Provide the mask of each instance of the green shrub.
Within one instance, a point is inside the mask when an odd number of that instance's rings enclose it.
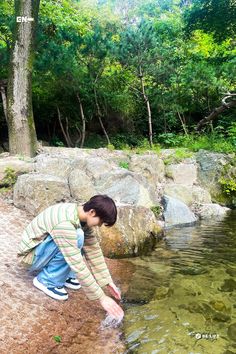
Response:
[[[219,181],[222,187],[223,192],[227,194],[228,195],[232,196],[236,196],[236,180],[234,179],[233,179],[222,177]]]
[[[129,169],[129,162],[125,161],[120,161],[119,163],[119,167],[126,169]]]
[[[10,187],[11,187],[16,183],[17,177],[15,170],[10,167],[6,167],[8,168],[5,168],[4,172],[4,176],[1,182],[1,183],[6,185]]]
[[[166,165],[171,164],[178,163],[182,161],[187,158],[191,158],[193,155],[193,153],[187,149],[185,148],[179,148],[174,151],[174,152],[164,159],[164,164]]]
[[[160,205],[155,205],[157,206],[153,206],[150,208],[152,212],[153,212],[156,217],[159,217],[162,211],[162,209]]]

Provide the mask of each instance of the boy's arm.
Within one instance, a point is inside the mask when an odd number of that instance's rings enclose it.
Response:
[[[98,284],[102,287],[103,287],[114,282],[113,281],[112,279],[104,258],[101,248],[97,239],[92,229],[90,228],[84,228],[85,235],[85,239],[83,248],[85,255],[85,257]]]
[[[76,230],[72,224],[68,221],[64,221],[53,228],[50,233],[53,239],[58,246],[64,257],[66,261],[73,271],[74,271],[78,274],[78,278],[81,285],[87,296],[90,300],[94,300],[102,298],[105,294],[94,278],[83,259],[80,250],[77,245],[77,237]]]

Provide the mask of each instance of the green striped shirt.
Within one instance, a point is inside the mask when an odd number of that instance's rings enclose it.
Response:
[[[104,294],[102,287],[112,282],[111,276],[107,267],[99,244],[91,228],[86,227],[82,227],[78,218],[78,208],[76,203],[61,203],[49,207],[43,211],[30,222],[23,232],[22,239],[20,243],[18,255],[23,262],[27,264],[32,264],[34,259],[35,247],[38,245],[50,234],[62,253],[66,261],[72,270],[76,272],[82,287],[89,299],[94,300],[101,298]],[[80,250],[77,245],[77,236],[76,229],[81,227],[85,233],[84,248],[85,260],[83,257]]]

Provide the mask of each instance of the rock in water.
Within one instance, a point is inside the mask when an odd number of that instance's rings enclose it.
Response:
[[[165,222],[167,227],[177,225],[189,225],[193,224],[197,221],[196,217],[188,207],[188,206],[181,201],[175,198],[169,197],[171,196],[164,195],[163,197],[164,211],[164,216]]]
[[[103,330],[107,328],[115,328],[119,327],[123,319],[123,316],[119,318],[118,319],[114,317],[111,315],[107,314],[106,318],[105,318],[101,323],[100,329]]]

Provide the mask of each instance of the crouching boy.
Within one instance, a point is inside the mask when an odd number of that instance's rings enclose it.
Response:
[[[46,294],[54,299],[61,300],[68,300],[68,295],[66,288],[77,290],[81,287],[90,300],[98,300],[103,308],[111,315],[117,318],[123,317],[123,310],[114,300],[105,294],[102,288],[106,286],[114,297],[119,300],[121,299],[120,293],[113,281],[107,267],[99,244],[93,232],[92,228],[103,224],[106,226],[112,226],[116,222],[117,216],[117,209],[113,200],[105,195],[96,195],[82,205],[78,205],[75,203],[62,203],[51,206],[46,209],[33,219],[25,229],[22,238],[19,248],[18,256],[26,264],[30,265],[30,273],[36,272],[37,276],[33,280],[34,286]]]

